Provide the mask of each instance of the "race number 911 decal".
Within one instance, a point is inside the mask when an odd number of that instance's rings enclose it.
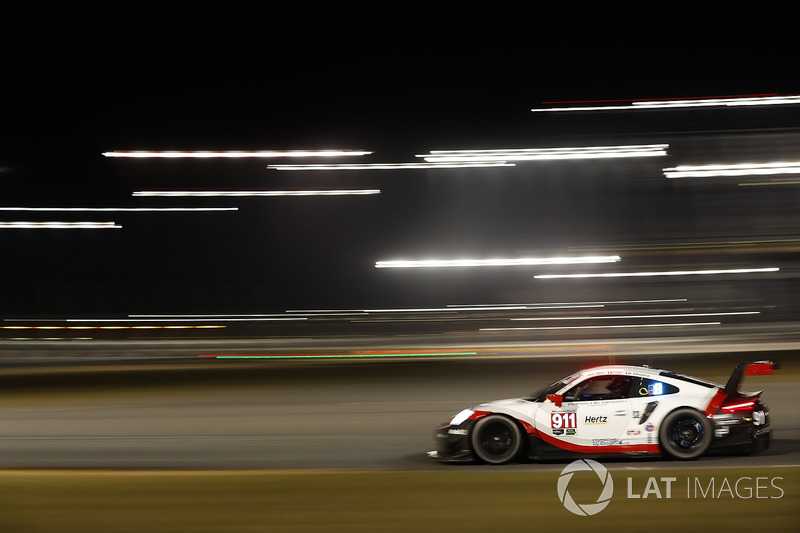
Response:
[[[557,412],[551,413],[551,428],[554,435],[575,435],[577,426],[577,415],[575,411],[567,411],[565,412]]]

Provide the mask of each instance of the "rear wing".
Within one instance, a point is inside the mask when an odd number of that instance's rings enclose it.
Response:
[[[741,363],[735,368],[724,389],[724,392],[729,395],[733,395],[737,394],[741,380],[744,375],[771,375],[778,366],[774,361],[755,361]]]

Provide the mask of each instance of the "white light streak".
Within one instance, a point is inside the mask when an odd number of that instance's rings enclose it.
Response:
[[[800,96],[796,95],[788,95],[786,96],[739,97],[729,98],[693,99],[677,100],[650,101],[632,102],[632,105],[636,107],[657,108],[690,107],[727,106],[729,107],[765,105],[776,105],[795,104],[800,103]]]
[[[426,163],[383,163],[361,164],[337,164],[327,165],[323,164],[315,165],[268,165],[269,169],[284,171],[313,170],[383,170],[406,169],[441,169],[464,168],[507,167],[515,166],[514,164],[501,161],[472,160],[468,162],[436,163],[432,162]]]
[[[117,225],[113,222],[70,222],[48,221],[43,222],[21,221],[13,221],[9,222],[0,222],[0,229],[102,229],[121,228],[121,225]]]
[[[326,196],[371,195],[380,194],[380,189],[311,189],[309,190],[227,190],[223,191],[211,190],[164,190],[142,191],[134,191],[132,195],[135,197],[282,197],[305,196]]]
[[[570,304],[553,304],[549,305],[541,304],[527,304],[519,307],[510,306],[506,308],[513,309],[535,310],[550,309],[585,308],[601,308],[605,305],[599,304],[574,305]],[[493,306],[477,306],[473,307],[453,305],[448,305],[448,308],[458,310],[465,308],[472,309],[481,309],[485,310],[502,309],[507,307],[499,305]]]
[[[216,325],[171,325],[167,326],[161,325],[137,326],[126,326],[116,325],[114,326],[0,326],[0,329],[21,330],[66,330],[113,329],[117,330],[124,329],[218,329],[225,328],[228,326]]]
[[[741,312],[727,312],[705,313],[664,314],[642,315],[597,316],[578,316],[556,317],[534,317],[512,318],[508,320],[523,321],[585,320],[622,319],[660,318],[698,317],[705,316],[725,316],[761,314],[757,311],[745,311]]]
[[[498,331],[531,330],[563,330],[586,329],[606,329],[617,328],[672,327],[702,326],[721,325],[721,322],[701,322],[697,323],[682,323],[660,324],[656,323],[652,324],[639,324],[617,325],[585,326],[540,327],[508,328],[482,328],[478,331]]]
[[[549,306],[545,306],[529,304],[502,304],[489,306],[479,305],[462,305],[458,306],[454,305],[448,305],[447,307],[429,308],[397,308],[375,309],[325,310],[287,310],[286,313],[297,314],[308,314],[308,316],[366,314],[373,313],[405,313],[428,312],[443,312],[456,313],[459,311],[483,311],[506,310],[527,310],[550,309],[577,308],[593,308],[604,307],[600,304],[590,305],[553,304]]]
[[[430,154],[416,155],[430,162],[487,161],[519,161],[542,160],[616,158],[662,156],[667,155],[668,144],[653,144],[649,145],[594,146],[588,147],[548,148],[506,149],[466,150],[438,151],[431,151]]]
[[[650,272],[628,272],[606,273],[565,274],[549,274],[535,275],[534,278],[539,279],[580,278],[593,278],[630,277],[669,276],[698,275],[729,274],[778,272],[780,268],[774,267],[768,268],[730,269],[689,270]]]
[[[438,259],[424,260],[398,260],[378,261],[374,264],[376,268],[410,268],[433,267],[464,267],[487,266],[518,266],[541,265],[561,265],[620,262],[620,256],[586,256],[584,257],[561,257],[539,258],[510,258],[443,260]]]
[[[198,318],[246,318],[250,319],[265,318],[289,318],[303,316],[307,317],[332,316],[341,316],[364,315],[368,313],[362,312],[347,312],[335,313],[315,312],[311,311],[307,312],[294,312],[288,311],[292,315],[282,314],[240,314],[236,315],[216,314],[158,314],[132,315],[127,315],[131,318],[180,318],[192,320]]]
[[[0,211],[50,212],[180,212],[203,211],[237,211],[239,207],[179,207],[157,208],[95,208],[75,207],[71,208],[61,207],[0,207]]]
[[[201,159],[212,158],[226,158],[230,159],[247,158],[311,157],[328,157],[359,156],[372,154],[372,151],[348,150],[264,150],[260,151],[115,151],[105,152],[101,155],[106,157],[127,158],[197,158]]]
[[[506,306],[508,307],[489,308],[479,307],[449,308],[451,307],[439,308],[418,308],[376,309],[365,309],[365,313],[395,313],[418,312],[444,312],[455,313],[459,311],[473,311],[502,310],[523,310],[527,308],[524,306]]]
[[[306,320],[306,317],[283,317],[257,318],[253,317],[247,318],[190,318],[157,318],[136,318],[114,319],[86,319],[82,318],[70,319],[66,319],[65,322],[101,322],[105,323],[114,322],[184,322],[190,321],[195,322],[209,322],[232,321],[279,321]]]
[[[608,304],[628,304],[651,303],[662,303],[687,302],[688,298],[679,298],[675,299],[657,299],[635,300],[599,301],[565,302],[547,302],[520,304],[498,304],[501,305],[524,305],[529,309],[571,308],[576,307],[603,307]],[[459,307],[455,303],[447,306],[450,307]],[[487,306],[494,304],[486,304]]]
[[[625,105],[614,105],[555,107],[551,108],[532,109],[533,112],[589,111],[647,109],[659,109],[705,107],[729,107],[746,106],[800,104],[800,96],[796,95],[782,96],[739,97],[723,98],[666,100],[635,101]]]
[[[711,177],[740,176],[757,176],[783,174],[795,174],[800,173],[800,161],[751,163],[727,164],[687,165],[664,169],[664,174],[668,178]]]

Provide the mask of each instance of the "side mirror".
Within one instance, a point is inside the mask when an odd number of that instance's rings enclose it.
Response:
[[[551,402],[555,403],[556,406],[561,407],[563,400],[563,396],[559,394],[555,394],[553,395],[548,395],[547,394],[546,399],[551,401]]]

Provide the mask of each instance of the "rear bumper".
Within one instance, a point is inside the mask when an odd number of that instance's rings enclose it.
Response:
[[[727,428],[725,433],[721,435],[715,432],[715,438],[712,449],[716,451],[740,451],[753,453],[763,451],[769,448],[771,438],[772,428],[768,426],[764,427],[748,425],[750,426],[740,426]]]
[[[714,437],[713,450],[729,450],[734,451],[739,450],[752,453],[766,450],[770,444],[772,428],[770,422],[770,414],[768,408],[762,403],[758,403],[759,411],[732,415],[718,415],[713,418]]]

